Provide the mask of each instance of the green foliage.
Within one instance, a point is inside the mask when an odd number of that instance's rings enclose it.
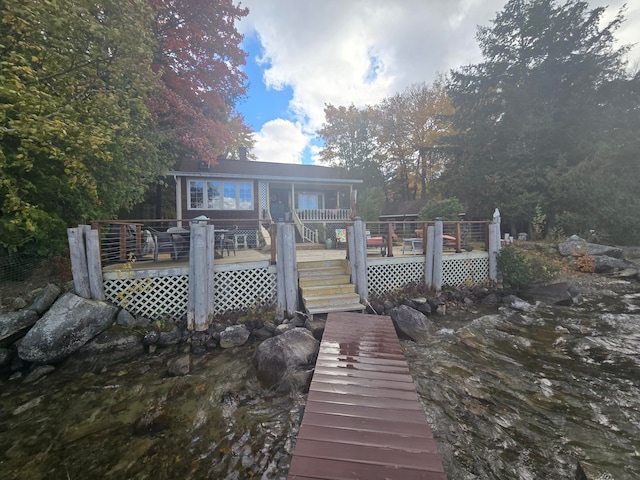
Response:
[[[9,251],[34,251],[41,254],[61,252],[66,244],[66,227],[101,218],[116,218],[143,200],[149,187],[164,178],[179,156],[195,146],[178,142],[179,138],[188,138],[201,147],[203,134],[210,142],[217,135],[226,139],[233,135],[241,143],[248,138],[241,117],[231,115],[231,106],[243,91],[240,85],[245,77],[236,67],[244,61],[237,43],[242,39],[233,26],[233,20],[247,12],[233,6],[230,0],[205,3],[206,12],[217,9],[216,25],[222,24],[221,29],[212,28],[213,16],[200,12],[196,17],[190,9],[199,8],[191,1],[169,2],[150,0],[62,0],[48,1],[26,0],[4,0],[0,12],[0,219],[0,246]],[[167,73],[157,73],[162,55],[166,56],[164,66],[178,61],[180,68],[190,69],[189,60],[197,63],[196,70],[173,80],[174,93],[167,93]],[[176,26],[186,38],[160,44],[159,22],[179,18],[172,12],[165,17],[158,13],[164,9],[176,8],[185,22],[165,22],[162,27]],[[208,43],[189,49],[189,41],[198,42],[191,29],[195,17]],[[179,123],[158,110],[159,97],[172,99],[162,105],[183,115]],[[217,72],[203,58],[216,58]],[[175,59],[175,47],[188,58]],[[189,101],[199,114],[189,116]],[[225,38],[218,45],[219,37],[210,35],[213,30]],[[211,52],[212,43],[226,51]],[[213,88],[222,81],[224,88]],[[198,74],[207,75],[205,82]]]
[[[536,239],[541,239],[544,237],[544,233],[546,224],[546,215],[543,211],[541,206],[538,203],[535,208],[535,213],[534,217],[532,221],[532,225],[533,229]]]
[[[459,220],[459,214],[464,212],[462,205],[458,199],[454,197],[450,198],[429,200],[422,208],[419,214],[419,219],[427,221],[431,221],[438,217],[439,217],[446,221],[454,221]]]
[[[385,205],[385,200],[384,189],[381,187],[370,187],[358,191],[357,215],[361,217],[365,222],[369,221],[373,222],[378,221],[380,216],[383,212]]]
[[[439,191],[454,192],[469,208],[469,216],[481,216],[488,206],[499,205],[505,222],[520,231],[527,231],[532,222],[534,230],[545,225],[559,225],[569,234],[587,227],[606,231],[620,243],[640,242],[640,215],[630,216],[625,212],[637,211],[636,179],[640,177],[640,162],[636,161],[640,142],[637,132],[640,125],[640,75],[631,76],[625,68],[626,47],[615,48],[615,33],[623,21],[622,10],[609,21],[604,20],[606,8],[600,7],[590,10],[587,2],[576,0],[561,2],[554,0],[510,0],[489,27],[480,27],[478,37],[484,59],[482,63],[467,66],[453,72],[448,92],[456,108],[455,125],[459,133],[454,139],[456,155],[444,176]]]
[[[551,279],[558,271],[560,268],[551,261],[546,259],[535,251],[523,250],[514,245],[510,245],[501,249],[498,258],[498,269],[502,276],[503,285],[508,288],[517,289],[523,288],[533,283],[545,282]]]
[[[503,286],[517,289],[522,288],[532,283],[532,274],[530,266],[526,258],[522,252],[512,247],[504,247],[500,252],[498,259],[498,269],[502,276]]]

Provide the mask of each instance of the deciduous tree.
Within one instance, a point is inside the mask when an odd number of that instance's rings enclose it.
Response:
[[[0,49],[0,200],[2,207],[0,219],[0,243],[9,250],[32,245],[42,250],[53,249],[65,241],[64,228],[73,222],[112,214],[139,201],[147,183],[164,172],[167,166],[157,162],[155,141],[149,124],[151,119],[145,103],[156,84],[156,75],[150,70],[153,48],[149,10],[144,2],[136,0],[94,2],[89,0],[3,0]]]
[[[165,146],[171,150],[177,150],[179,155],[190,155],[214,163],[217,156],[226,155],[239,145],[249,147],[253,145],[248,129],[241,116],[232,110],[237,101],[245,95],[246,74],[240,69],[245,63],[246,53],[239,47],[242,38],[234,23],[248,14],[248,9],[234,5],[233,0],[149,0],[155,15],[154,31],[157,47],[153,61],[153,69],[160,74],[161,87],[150,104],[156,120],[165,138]]]

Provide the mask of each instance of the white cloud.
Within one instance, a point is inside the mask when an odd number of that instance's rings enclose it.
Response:
[[[312,135],[323,123],[325,104],[362,106],[376,103],[416,82],[433,82],[438,75],[463,65],[481,61],[481,56],[475,37],[478,25],[488,25],[507,0],[245,0],[241,3],[249,7],[249,16],[240,23],[240,30],[246,33],[256,31],[264,48],[265,84],[275,90],[289,85],[294,93],[288,107],[296,123],[286,127],[278,122],[278,128],[263,128],[259,135],[261,144],[272,146],[278,142],[280,151],[284,148],[282,140],[271,140],[267,134],[295,131],[298,139]],[[631,27],[640,23],[638,6],[628,8],[629,20],[620,31],[620,38],[627,43],[637,40],[639,29]],[[625,0],[607,0],[612,13]],[[592,0],[592,7],[604,4],[605,0]],[[295,156],[302,150],[296,150],[285,156]]]
[[[309,136],[303,133],[300,125],[284,119],[274,119],[264,124],[260,132],[255,133],[254,136],[256,143],[252,151],[257,157],[261,161],[285,163],[301,163],[302,159],[302,155],[310,139]]]

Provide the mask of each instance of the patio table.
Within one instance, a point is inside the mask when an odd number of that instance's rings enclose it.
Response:
[[[403,244],[402,251],[403,255],[405,252],[405,248],[409,247],[411,248],[411,252],[412,252],[414,256],[418,250],[422,253],[422,246],[423,242],[422,238],[417,237],[419,238],[407,238],[403,239]]]

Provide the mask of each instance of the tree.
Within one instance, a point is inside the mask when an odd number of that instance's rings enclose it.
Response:
[[[452,132],[451,117],[453,113],[453,108],[447,96],[443,79],[439,78],[431,86],[425,83],[412,85],[404,91],[384,100],[380,107],[380,121],[379,140],[380,148],[386,155],[386,165],[394,165],[387,169],[395,171],[395,185],[394,196],[396,200],[410,200],[418,198],[427,198],[435,180],[441,175],[447,160],[447,149],[443,142]]]
[[[479,28],[478,38],[485,62],[452,72],[449,93],[456,108],[455,125],[459,132],[455,138],[456,160],[450,164],[442,189],[455,190],[467,206],[481,206],[486,213],[498,205],[513,230],[525,229],[535,214],[535,205],[541,205],[549,220],[548,225],[553,226],[558,219],[582,214],[573,204],[590,204],[588,189],[576,188],[570,202],[563,193],[569,179],[576,185],[588,185],[590,170],[585,165],[596,163],[606,172],[600,180],[610,179],[621,157],[617,147],[607,140],[613,126],[611,114],[622,106],[612,85],[621,84],[620,90],[632,90],[624,62],[627,47],[613,48],[614,34],[623,20],[623,12],[601,27],[605,8],[590,9],[586,1],[568,0],[560,5],[556,0],[510,0],[496,17],[491,26]],[[621,141],[630,142],[634,136],[622,134],[616,135]],[[638,117],[637,102],[626,115]],[[617,128],[629,132],[630,128],[618,124]],[[470,214],[480,214],[480,210],[471,208]]]
[[[95,2],[88,0],[59,0],[48,2],[33,0],[4,0],[2,4],[0,86],[2,110],[0,132],[0,199],[2,206],[0,221],[0,244],[11,250],[31,246],[41,252],[55,250],[65,244],[65,226],[84,219],[110,215],[139,201],[148,183],[166,172],[167,165],[157,162],[157,150],[150,116],[145,103],[153,93],[157,78],[150,68],[153,49],[149,11],[144,2],[136,0]]]
[[[240,69],[245,63],[246,53],[239,47],[242,37],[235,27],[235,22],[248,15],[248,9],[235,6],[231,0],[149,0],[155,16],[154,33],[157,44],[152,67],[160,76],[161,88],[149,104],[163,136],[163,145],[178,156],[190,155],[207,161],[213,165],[218,155],[226,156],[239,146],[251,147],[254,143],[241,116],[233,111],[236,102],[245,95],[246,74]]]

